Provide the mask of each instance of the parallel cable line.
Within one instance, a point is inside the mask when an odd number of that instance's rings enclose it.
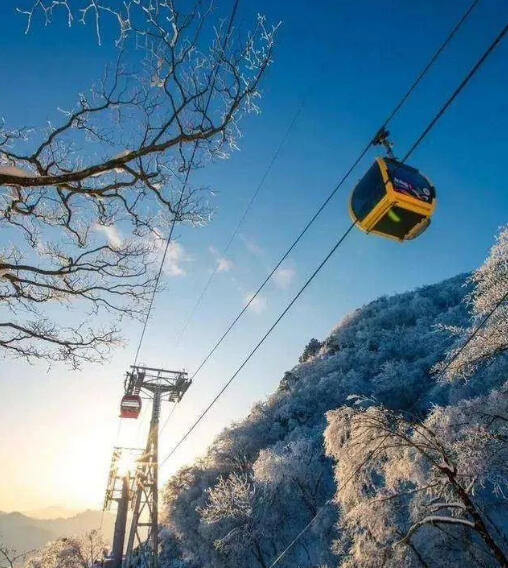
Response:
[[[494,306],[481,320],[458,351],[451,357],[445,366],[436,373],[439,376],[444,376],[445,373],[471,341],[475,338],[478,333],[485,325],[503,303],[508,300],[508,290],[504,295]]]
[[[201,421],[238,375],[247,363],[253,356],[284,317],[305,290],[313,280],[350,233],[356,224],[354,221],[343,234],[300,289],[281,313],[272,325],[254,347],[238,368],[192,425],[171,451],[160,463],[161,466],[169,459],[178,448],[187,438]]]
[[[147,311],[134,360],[136,366],[147,327],[149,319],[167,255],[172,239],[177,220],[181,212],[180,210],[194,160],[198,146],[198,141],[196,140],[186,172],[175,213],[173,217],[160,265]],[[217,63],[214,68],[210,85],[210,89],[204,109],[200,128],[204,125],[206,115],[210,104],[214,89],[218,71],[219,63]],[[227,30],[222,47],[222,51],[225,51],[231,32],[234,20],[236,16],[239,0],[235,0],[230,17]]]
[[[202,412],[165,458],[159,463],[164,464],[177,450],[201,421],[238,375],[243,368],[287,313],[296,301],[340,246],[356,224],[354,221],[346,231],[334,245],[312,274],[257,344],[250,352],[239,367],[211,402]],[[508,31],[508,23],[468,73],[465,78],[448,98],[435,116],[407,152],[402,161],[403,162],[408,159],[428,134],[439,118],[441,118],[449,107],[451,103],[464,88],[485,61]],[[489,318],[484,318],[485,323]],[[466,344],[471,341],[472,336]],[[499,304],[504,301],[504,297]]]
[[[178,403],[174,401],[174,403],[164,422],[160,428],[159,430],[159,434],[160,436],[167,426],[172,416],[176,409]]]
[[[434,126],[469,81],[474,75],[488,57],[502,40],[508,31],[508,23],[507,23],[475,64],[461,82],[440,110],[415,142],[408,152],[403,160],[405,160],[414,150],[428,133]]]
[[[415,142],[404,158],[405,161],[444,113],[449,106],[481,65],[503,38],[506,34],[508,30],[508,23],[491,44],[481,57],[440,110],[419,138]],[[487,314],[481,320],[458,351],[452,356],[443,369],[437,374],[443,376],[448,369],[480,331],[503,303],[508,300],[508,290]],[[291,542],[276,558],[270,565],[269,568],[274,568],[293,547],[314,523],[324,510],[324,505]]]
[[[299,104],[287,128],[274,153],[258,184],[250,198],[235,228],[229,238],[221,253],[224,257],[228,251],[239,232],[259,193],[263,187],[267,178],[280,154],[304,107],[304,99],[302,99]],[[180,343],[194,316],[219,269],[219,263],[217,262],[206,283],[199,295],[194,305],[176,339],[176,346]]]
[[[278,269],[290,254],[332,199],[343,185],[350,175],[366,154],[373,144],[371,139],[360,154],[316,211],[295,239],[257,289],[246,304],[232,321],[221,336],[201,362],[191,377],[192,381],[205,365],[214,353],[244,314]],[[378,131],[378,132],[387,126],[390,121],[395,117],[424,77],[453,38],[480,0],[474,0],[469,7],[453,27],[441,45],[433,54],[430,59],[384,121]]]
[[[474,0],[471,4],[453,27],[441,45],[434,53],[425,67],[421,71],[413,83],[386,120],[383,126],[385,127],[397,113],[412,93],[420,81],[435,62],[453,38],[462,25],[479,2],[481,0]]]
[[[173,217],[159,268],[155,281],[153,290],[140,336],[134,359],[134,365],[138,364],[137,363],[151,313],[165,262],[176,224],[189,178],[192,166],[198,146],[198,141],[195,141],[189,165],[182,183],[182,187],[174,216]],[[239,0],[235,0],[233,6],[229,20],[226,33],[222,47],[223,53],[227,46],[237,12]],[[203,126],[206,114],[208,110],[213,92],[218,71],[219,64],[217,63],[213,71],[212,79],[210,83],[210,89],[204,109],[201,127]],[[119,420],[118,429],[116,436],[114,445],[117,444],[121,426],[121,420]],[[100,528],[102,529],[105,511],[103,507],[100,523]],[[166,426],[174,410],[174,407],[165,422],[164,427]]]

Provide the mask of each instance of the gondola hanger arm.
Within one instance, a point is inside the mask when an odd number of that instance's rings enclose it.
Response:
[[[388,138],[390,134],[388,130],[384,126],[380,128],[380,129],[375,136],[372,141],[372,145],[380,145],[384,146],[387,154],[390,158],[395,159],[392,148],[393,148],[393,143]]]

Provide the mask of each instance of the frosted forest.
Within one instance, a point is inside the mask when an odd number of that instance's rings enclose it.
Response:
[[[476,271],[396,296],[380,298],[346,316],[322,342],[312,337],[295,367],[284,374],[275,393],[254,407],[244,420],[222,431],[203,459],[179,471],[165,486],[163,518],[160,529],[162,548],[159,565],[166,568],[294,568],[489,567],[508,566],[508,225],[501,229],[486,261]],[[71,568],[95,566],[108,547],[99,533],[92,531],[85,538],[54,540],[24,562],[27,568]]]
[[[0,390],[5,432],[2,507],[21,539],[0,533],[0,568],[383,568],[508,568],[508,223],[499,229],[483,252],[483,237],[506,220],[502,186],[503,114],[508,74],[499,72],[500,43],[508,34],[503,1],[464,0],[460,19],[453,2],[393,2],[395,10],[376,2],[325,2],[316,10],[311,2],[269,2],[149,0],[0,0],[3,29],[2,77],[8,77],[0,125],[0,223],[5,243],[0,252],[0,297],[6,316],[1,326],[0,352],[8,357],[6,385]],[[327,337],[306,337],[304,318],[280,344],[306,345],[293,367],[277,378],[254,366],[266,341],[280,354],[272,331],[301,297],[351,231],[359,230],[402,241],[418,237],[428,225],[438,199],[432,182],[412,166],[414,154],[449,110],[457,113],[418,159],[448,195],[438,233],[422,243],[428,259],[444,243],[439,262],[421,274],[470,272],[358,306],[359,294]],[[265,309],[262,289],[273,284],[282,298],[292,299],[221,390],[174,447],[159,443],[161,404],[181,402],[194,378],[247,310]],[[247,363],[275,390],[238,422],[228,425],[206,449],[204,439],[193,448],[203,456],[179,470],[163,484],[159,469],[208,413]],[[298,258],[292,253],[373,147],[386,151],[351,190],[349,226],[294,296],[291,289],[307,272],[291,269],[329,241],[323,224]],[[108,427],[117,419],[147,418],[151,408],[150,427],[139,420],[137,434],[124,444],[118,427],[108,472],[103,511],[83,511],[68,519],[30,518],[27,510],[78,507],[95,501]],[[222,320],[222,302],[243,307],[191,376],[182,368],[201,359],[201,346]],[[77,532],[50,532],[49,520],[67,521],[95,512],[102,520]],[[109,382],[113,370],[88,371],[88,365],[105,365],[114,351],[124,345],[132,351],[112,361],[116,373],[132,354],[125,381]],[[79,389],[68,381],[59,386],[60,365],[85,372]],[[286,250],[255,293],[250,287],[279,250]],[[103,517],[111,507],[117,517],[112,544]],[[344,291],[340,284],[319,306],[327,312]],[[384,289],[409,285],[394,268]],[[339,227],[347,213],[336,208],[325,221]],[[313,200],[325,185],[333,189],[313,213]],[[480,168],[466,165],[471,138]],[[30,525],[38,543],[29,544],[24,520],[44,522]],[[355,160],[355,142],[367,132],[368,142]],[[447,263],[461,237],[461,254],[451,269]],[[193,237],[190,229],[213,224],[213,228]],[[297,226],[297,238],[286,248],[286,235]],[[36,365],[31,374],[10,359]],[[494,52],[487,68],[481,82],[475,76]],[[471,89],[464,109],[458,106],[465,88]],[[353,275],[358,256],[345,260]],[[214,277],[224,282],[207,296]],[[225,161],[236,152],[238,157],[227,172]],[[251,128],[262,109],[265,123]],[[489,198],[469,199],[481,188]],[[169,281],[170,297],[158,298]],[[222,380],[219,362],[213,380]]]
[[[382,297],[345,317],[322,342],[312,338],[296,366],[281,377],[279,387],[267,400],[254,406],[245,420],[224,430],[202,459],[177,473],[165,486],[162,565],[169,568],[228,567],[268,568],[275,562],[284,567],[382,567],[508,566],[508,358],[505,351],[508,345],[508,227],[503,228],[484,263],[476,272],[392,297]]]

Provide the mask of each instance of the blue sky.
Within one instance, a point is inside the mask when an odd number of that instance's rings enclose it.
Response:
[[[228,324],[368,141],[398,99],[468,5],[469,1],[373,1],[240,1],[237,25],[247,30],[258,11],[266,14],[270,22],[282,21],[275,58],[263,84],[262,114],[245,119],[240,149],[230,159],[207,168],[192,179],[216,188],[214,219],[206,228],[178,228],[181,275],[164,277],[165,289],[157,298],[140,360],[152,366],[193,370]],[[432,226],[420,239],[404,245],[354,232],[202,424],[162,472],[163,479],[183,463],[202,453],[217,432],[232,421],[243,418],[252,404],[274,390],[284,371],[292,367],[310,337],[323,338],[346,313],[379,296],[403,291],[473,269],[484,259],[498,227],[508,219],[508,193],[506,183],[506,133],[508,129],[508,43],[500,46],[414,154],[411,161],[431,178],[438,191],[438,206]],[[55,504],[98,507],[102,500],[106,472],[117,427],[117,412],[124,372],[133,359],[139,324],[125,324],[126,345],[107,365],[86,367],[79,373],[16,361],[5,361],[0,386],[2,412],[0,460],[4,465],[0,510],[25,509]],[[1,3],[0,74],[4,79],[1,97],[2,115],[10,125],[39,125],[58,116],[57,107],[71,106],[78,92],[87,89],[114,52],[109,41],[98,47],[91,27],[66,28],[62,19],[49,28],[37,27],[24,36],[24,20],[12,10],[23,1]],[[284,266],[285,274],[264,290],[257,309],[249,312],[202,371],[161,437],[161,454],[167,452],[258,340],[348,224],[347,199],[350,190],[377,153],[373,150],[349,179]],[[508,18],[508,8],[503,0],[482,0],[430,74],[390,126],[396,153],[402,156]],[[219,272],[180,345],[174,341],[217,259],[209,247],[222,250],[302,99],[305,106],[228,256],[229,269]],[[121,443],[141,443],[143,428],[122,425]],[[218,12],[226,14],[230,4],[218,0]]]

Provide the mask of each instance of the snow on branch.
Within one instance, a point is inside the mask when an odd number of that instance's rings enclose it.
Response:
[[[0,124],[0,229],[12,236],[0,252],[0,301],[7,311],[0,333],[0,348],[16,356],[68,361],[75,367],[82,360],[101,360],[118,341],[118,321],[103,330],[96,327],[97,315],[105,311],[117,318],[142,316],[153,289],[155,268],[161,256],[161,247],[173,223],[205,224],[210,217],[211,188],[192,184],[190,172],[229,155],[237,146],[242,116],[259,110],[260,83],[272,59],[276,30],[260,15],[251,30],[242,35],[217,18],[209,6],[162,0],[137,0],[133,2],[109,2],[105,0],[19,0],[18,12],[27,19],[27,32],[38,24],[49,25],[62,13],[69,25],[93,23],[100,43],[103,18],[112,18],[118,26],[118,58],[89,90],[78,94],[73,107],[61,109],[55,99],[56,119],[38,129]],[[70,301],[84,312],[79,330],[52,320],[59,311],[50,305],[70,306]],[[16,327],[10,315],[16,311]]]
[[[450,351],[446,359],[435,366],[434,371],[441,374],[441,379],[450,381],[461,378],[466,379],[472,376],[479,367],[505,353],[508,349],[508,224],[499,231],[496,241],[483,265],[472,274],[470,281],[475,287],[469,297],[473,318],[473,324],[464,330],[445,326],[441,328],[458,337],[457,343]]]
[[[491,394],[447,407],[435,407],[424,421],[379,405],[368,407],[343,407],[327,413],[328,425],[325,434],[326,452],[336,461],[335,470],[337,485],[335,500],[341,511],[337,548],[348,547],[354,566],[366,566],[364,555],[389,555],[395,567],[408,554],[420,554],[439,535],[426,532],[424,542],[415,535],[420,529],[444,524],[465,527],[475,532],[473,538],[502,565],[506,565],[507,559],[497,535],[476,498],[476,488],[490,492],[492,498],[506,502],[506,481],[508,477],[508,426],[504,420],[492,420],[488,415],[505,416],[508,409],[508,384]],[[403,551],[405,544],[411,551]]]
[[[474,529],[476,528],[474,523],[466,519],[454,517],[432,515],[426,517],[413,525],[411,527],[405,536],[399,541],[394,544],[395,547],[409,542],[413,534],[424,525],[429,524],[433,525],[440,524],[462,525]]]

